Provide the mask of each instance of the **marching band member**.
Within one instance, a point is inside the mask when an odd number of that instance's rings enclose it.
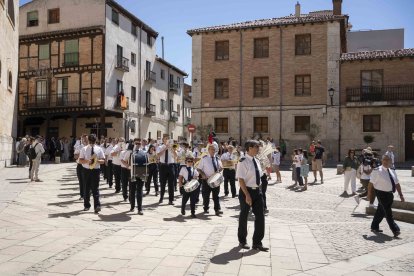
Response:
[[[76,160],[77,165],[76,169],[77,177],[79,182],[79,186],[80,196],[79,200],[83,200],[84,198],[84,194],[85,186],[83,178],[83,167],[81,163],[79,162],[79,158],[80,152],[82,148],[87,146],[88,144],[88,136],[85,134],[83,134],[80,139],[74,146],[74,157]]]
[[[189,198],[190,200],[191,216],[192,218],[196,218],[195,212],[195,208],[197,197],[197,190],[195,190],[189,193],[184,191],[183,185],[184,184],[185,184],[193,179],[198,179],[199,174],[198,172],[194,167],[194,158],[192,154],[193,153],[188,153],[185,160],[186,164],[186,165],[181,167],[178,179],[179,185],[180,190],[183,190],[182,193],[183,193],[181,209],[181,213],[184,217],[185,213],[185,210],[186,204]]]
[[[115,139],[112,139],[108,146],[105,150],[105,158],[107,173],[107,183],[108,183],[110,188],[112,188],[113,184],[113,174],[114,176],[113,169],[113,157],[111,154],[112,151],[115,144]]]
[[[150,145],[148,149],[147,156],[147,157],[149,161],[148,170],[148,174],[149,174],[145,185],[146,187],[146,195],[148,195],[150,191],[150,188],[151,180],[153,181],[155,190],[155,196],[158,196],[158,163],[158,158],[156,153],[156,149],[154,145]]]
[[[128,162],[130,156],[133,149],[133,145],[132,141],[128,141],[128,144],[123,144],[122,149],[123,149],[120,154],[121,170],[121,176],[122,192],[123,196],[125,202],[128,198],[128,189],[130,177],[130,172]]]
[[[174,189],[175,167],[175,160],[177,155],[176,152],[172,149],[172,145],[169,144],[169,135],[163,137],[163,145],[160,145],[157,149],[157,154],[160,160],[160,168],[159,166],[160,174],[160,178],[161,190],[159,203],[162,203],[164,198],[165,190],[167,182],[168,180],[169,205],[173,205],[174,195]]]
[[[113,169],[115,180],[115,193],[119,193],[121,189],[121,168],[120,153],[122,150],[122,146],[125,140],[121,137],[116,139],[115,144],[111,152],[111,156],[113,157]]]
[[[255,157],[259,150],[259,142],[254,140],[248,140],[245,144],[246,154],[244,158],[240,159],[237,169],[236,176],[240,185],[239,197],[240,207],[240,211],[238,233],[239,246],[245,249],[249,249],[246,238],[247,238],[247,223],[250,209],[252,207],[255,218],[253,241],[253,249],[267,252],[268,248],[262,246],[262,240],[264,236],[265,228],[265,222],[263,202],[260,186],[261,176],[263,173],[259,160]]]
[[[89,144],[88,146],[84,147],[80,150],[79,158],[79,162],[83,165],[83,174],[85,187],[84,192],[84,211],[88,211],[91,207],[90,200],[90,192],[92,189],[92,193],[94,200],[94,207],[95,213],[100,213],[101,209],[99,197],[99,191],[100,169],[100,165],[104,163],[105,159],[104,154],[101,148],[95,145],[96,139],[95,135],[92,134],[88,136]]]
[[[238,195],[236,194],[235,177],[236,173],[234,160],[237,160],[237,156],[233,153],[234,149],[235,148],[231,145],[230,144],[227,148],[228,151],[221,156],[222,163],[224,161],[231,161],[228,163],[232,163],[230,166],[230,164],[223,169],[224,184],[225,196],[228,196],[229,192],[228,185],[230,181],[231,194],[232,192],[232,198],[234,198]]]
[[[131,207],[130,209],[131,213],[135,208],[135,199],[136,201],[139,215],[143,215],[142,208],[143,195],[143,191],[144,181],[140,178],[135,178],[135,180],[134,181],[130,181],[130,192],[129,199]],[[129,170],[131,170],[131,166],[132,162],[131,158],[135,157],[131,154],[133,150],[135,155],[140,153],[144,156],[146,156],[146,154],[141,147],[141,143],[139,139],[135,138],[134,143],[130,143],[128,147],[129,150],[131,150],[130,154],[128,157],[128,162]],[[127,158],[125,155],[124,160]]]
[[[202,177],[201,183],[202,185],[203,204],[204,208],[204,213],[209,213],[209,208],[210,194],[213,194],[214,207],[215,213],[218,217],[222,214],[219,201],[219,197],[220,187],[212,188],[207,184],[207,179],[214,174],[222,170],[222,164],[220,160],[216,155],[216,147],[212,144],[208,144],[208,154],[201,159],[197,169]]]

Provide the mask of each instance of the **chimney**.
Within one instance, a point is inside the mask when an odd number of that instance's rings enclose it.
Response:
[[[342,0],[333,0],[333,15],[342,15]]]
[[[296,17],[300,17],[301,13],[301,6],[299,2],[297,2],[297,4],[295,6],[295,15]]]

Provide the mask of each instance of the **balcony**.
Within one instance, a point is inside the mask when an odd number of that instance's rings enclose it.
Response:
[[[59,95],[55,94],[49,95],[45,95],[25,96],[23,99],[23,109],[43,109],[47,108],[70,107],[85,107],[88,105],[87,98],[87,93],[67,93]]]
[[[64,61],[63,65],[64,67],[73,66],[78,66],[79,64],[79,52],[76,52],[72,53],[65,53],[64,56]]]
[[[145,71],[145,80],[147,81],[154,82],[155,84],[156,80],[156,73],[152,71]]]
[[[170,114],[170,119],[168,119],[172,122],[177,122],[178,120],[178,112],[174,111],[173,110]]]
[[[152,104],[150,104],[146,106],[145,115],[145,116],[150,117],[155,116],[156,114],[156,106]]]
[[[129,59],[120,56],[116,56],[116,64],[115,68],[121,71],[125,72],[129,72]]]
[[[414,101],[414,83],[409,85],[386,85],[381,87],[367,86],[352,88],[346,88],[346,97],[347,103],[380,102],[387,102],[410,101]]]
[[[124,97],[122,101],[122,97],[118,96],[117,98],[116,96],[116,100],[114,104],[114,109],[119,110],[128,110],[129,108],[129,97]]]
[[[174,92],[178,92],[178,84],[173,82],[169,82],[169,91]]]

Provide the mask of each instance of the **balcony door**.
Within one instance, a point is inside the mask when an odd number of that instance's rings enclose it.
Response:
[[[146,91],[146,109],[149,110],[150,110],[151,100],[151,93],[150,91]]]
[[[383,81],[383,70],[364,70],[362,71],[361,72],[361,98],[366,101],[381,101],[383,97],[382,91]]]
[[[150,79],[151,66],[151,62],[150,61],[146,61],[146,70],[145,68],[146,72],[145,70],[146,78],[147,80]]]
[[[405,157],[406,161],[413,161],[414,159],[414,114],[408,114],[406,115],[405,116]]]
[[[36,85],[36,104],[39,106],[46,105],[48,98],[47,80],[37,80]]]
[[[123,47],[122,47],[119,45],[117,45],[117,64],[118,66],[122,66],[123,52]]]
[[[58,79],[57,96],[57,103],[56,101],[57,106],[64,106],[68,105],[68,78],[60,78],[62,79]]]

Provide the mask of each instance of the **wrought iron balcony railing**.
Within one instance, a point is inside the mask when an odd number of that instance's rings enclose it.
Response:
[[[145,115],[148,116],[155,116],[156,114],[156,106],[152,104],[148,104],[147,106],[146,104],[146,108]]]
[[[127,72],[129,72],[129,59],[126,58],[121,56],[116,56],[116,64],[115,68],[122,71]]]
[[[153,82],[156,82],[156,73],[152,71],[145,71],[145,80]]]
[[[375,86],[365,86],[353,88],[346,88],[346,96],[347,102],[367,102],[390,101],[399,101],[414,100],[414,84],[407,85],[397,85]]]
[[[76,52],[72,53],[65,53],[64,56],[64,62],[63,66],[75,66],[79,65],[79,52]]]
[[[25,96],[23,99],[23,109],[33,109],[46,108],[69,107],[86,107],[88,104],[87,97],[87,93],[65,93],[61,94],[41,95]]]

